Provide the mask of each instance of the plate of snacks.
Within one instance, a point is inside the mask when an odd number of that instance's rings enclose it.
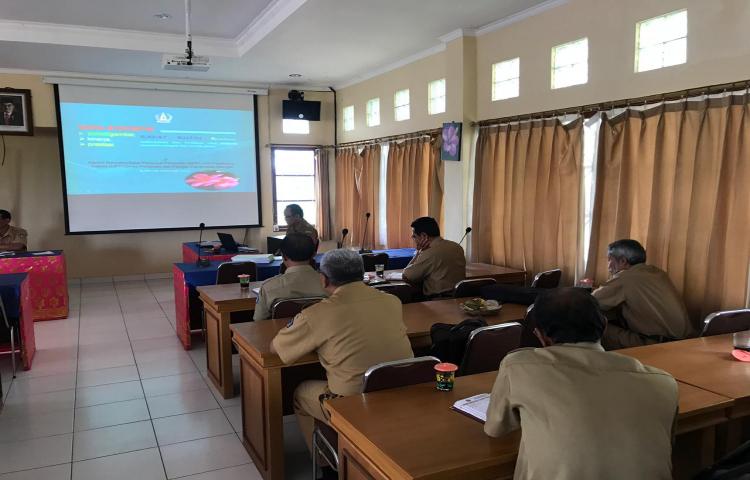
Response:
[[[460,304],[460,308],[467,313],[475,315],[495,315],[501,310],[502,306],[496,300],[485,300],[481,298],[473,298]]]

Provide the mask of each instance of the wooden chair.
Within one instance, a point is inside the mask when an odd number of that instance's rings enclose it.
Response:
[[[257,268],[255,262],[226,262],[219,265],[217,270],[216,285],[223,284],[239,283],[238,275],[245,274],[250,276],[250,281],[252,282],[256,281],[257,275]]]
[[[271,318],[273,319],[294,317],[296,315],[306,308],[319,302],[324,297],[301,297],[303,298],[282,299],[277,301],[272,305],[271,312]]]
[[[370,272],[375,271],[375,265],[382,264],[387,270],[388,266],[389,257],[387,253],[383,252],[377,254],[369,253],[365,254],[361,254],[363,262],[365,272]]]
[[[366,393],[391,388],[396,388],[414,384],[430,382],[435,380],[434,366],[441,361],[435,357],[428,356],[381,363],[369,368],[364,375],[362,393]],[[326,423],[316,420],[312,439],[313,479],[317,479],[318,458],[322,458],[333,470],[338,471],[338,436],[336,431]]]
[[[479,328],[471,332],[468,339],[465,352],[457,374],[459,376],[470,375],[498,370],[501,361],[507,354],[521,346],[522,325],[517,322],[511,322]]]
[[[750,309],[740,309],[738,310],[720,311],[709,314],[704,321],[704,326],[700,336],[709,336],[733,333],[746,330],[750,330]]]
[[[537,274],[531,284],[531,288],[540,288],[549,289],[558,287],[561,279],[562,271],[559,269],[552,270],[541,272]]]
[[[412,286],[406,283],[385,283],[383,284],[373,285],[373,287],[379,290],[396,296],[404,304],[410,303],[414,300],[415,290]]]
[[[480,288],[490,285],[498,284],[494,278],[475,278],[473,279],[460,280],[454,287],[453,295],[455,298],[472,297],[480,297]]]

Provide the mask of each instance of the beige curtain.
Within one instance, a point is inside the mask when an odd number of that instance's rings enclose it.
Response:
[[[481,127],[477,142],[473,208],[472,257],[473,261],[526,269],[531,279],[537,272],[560,267],[564,273],[561,285],[573,285],[579,250],[579,218],[582,166],[582,119],[564,126],[558,119]]]
[[[387,165],[386,200],[388,208],[386,213],[387,225],[387,248],[413,247],[410,224],[416,218],[424,216],[435,217],[442,226],[443,198],[443,163],[440,159],[441,137],[424,138],[409,140],[399,143],[391,142],[389,146]]]
[[[670,104],[643,112],[630,110],[612,119],[605,118],[600,131],[596,189],[591,241],[586,273],[599,284],[607,278],[606,256],[608,243],[621,238],[633,238],[641,242],[647,250],[648,262],[665,270],[683,295],[696,328],[706,314],[716,310],[742,307],[746,301],[750,252],[750,116],[747,95]]]
[[[329,166],[329,154],[327,149],[320,148],[315,150],[315,193],[317,201],[317,205],[316,226],[321,240],[331,240],[333,232],[332,231],[330,205]]]
[[[379,209],[380,145],[367,145],[359,154],[355,147],[351,147],[339,149],[336,156],[336,173],[335,177],[336,189],[335,215],[336,221],[336,239],[340,235],[340,231],[345,227],[350,231],[345,245],[361,247],[363,243],[369,248],[379,248],[379,227],[378,223]],[[367,230],[367,238],[363,240],[367,211],[371,214]]]

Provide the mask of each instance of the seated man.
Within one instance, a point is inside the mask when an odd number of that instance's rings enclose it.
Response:
[[[298,314],[288,326],[279,332],[272,342],[272,348],[286,364],[293,363],[305,355],[316,352],[327,375],[327,381],[305,381],[298,386],[294,394],[294,409],[305,440],[310,448],[315,418],[327,422],[328,415],[324,408],[323,399],[360,393],[363,382],[363,374],[371,366],[383,362],[414,357],[402,318],[402,305],[396,296],[381,292],[364,284],[362,280],[364,273],[362,259],[357,252],[340,249],[330,251],[323,257],[320,268],[321,281],[330,297]]]
[[[315,254],[315,247],[312,240],[309,236],[300,234],[289,234],[281,241],[281,251],[286,269],[283,274],[268,279],[261,285],[254,313],[253,320],[263,320],[271,317],[271,308],[277,300],[289,298],[314,297],[322,297],[327,296],[320,283],[319,274],[311,265],[311,260]]]
[[[284,210],[284,215],[287,225],[287,235],[292,234],[301,234],[308,235],[313,241],[316,251],[319,245],[319,236],[317,230],[308,222],[303,217],[303,210],[298,204],[289,204]]]
[[[607,328],[602,339],[603,347],[608,350],[646,345],[673,339],[684,339],[693,332],[684,302],[665,272],[655,266],[645,265],[646,253],[642,245],[635,240],[625,239],[611,243],[608,248],[608,267],[611,278],[593,292],[609,321]]]
[[[421,217],[412,222],[413,238],[417,251],[415,255],[403,271],[403,280],[414,285],[421,285],[423,294],[428,297],[443,294],[451,293],[456,283],[465,279],[466,271],[466,260],[463,248],[458,244],[440,237],[440,229],[435,219],[430,217]]]
[[[560,288],[541,292],[535,303],[536,334],[546,348],[524,349],[509,354],[502,362],[492,391],[484,430],[489,436],[498,437],[521,428],[521,438],[514,478],[571,480],[588,479],[671,479],[671,450],[674,421],[678,405],[677,383],[668,373],[641,364],[638,360],[611,352],[605,352],[599,342],[607,321],[598,309],[596,300],[585,290],[573,288]]]
[[[24,229],[12,226],[10,224],[12,217],[9,211],[0,209],[0,251],[25,251],[27,248],[27,233]]]

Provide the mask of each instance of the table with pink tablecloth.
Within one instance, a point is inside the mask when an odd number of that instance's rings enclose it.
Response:
[[[42,252],[24,252],[0,256],[0,274],[17,273],[27,273],[31,298],[33,321],[67,318],[69,309],[68,296],[68,288],[65,258],[62,250]]]

